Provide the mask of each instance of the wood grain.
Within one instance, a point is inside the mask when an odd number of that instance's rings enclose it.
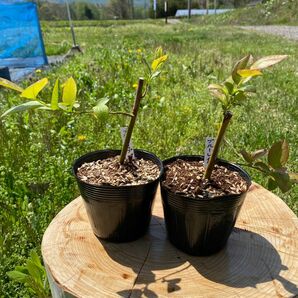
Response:
[[[153,216],[148,234],[144,237],[134,242],[119,244],[108,243],[97,239],[92,232],[81,198],[77,198],[64,208],[54,219],[44,234],[42,245],[42,253],[51,283],[53,297],[189,297],[292,297],[298,294],[298,219],[282,200],[257,184],[253,184],[248,194],[235,228],[229,239],[227,246],[220,252],[210,257],[192,257],[185,254],[174,247],[167,241],[161,202],[159,194],[156,199]]]

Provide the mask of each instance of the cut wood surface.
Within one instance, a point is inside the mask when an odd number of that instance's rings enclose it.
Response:
[[[120,244],[108,243],[97,239],[92,232],[85,210],[82,199],[79,197],[66,206],[53,220],[44,234],[42,245],[42,254],[47,270],[51,285],[53,297],[194,297],[295,297],[298,293],[298,219],[281,199],[257,184],[253,184],[247,196],[234,230],[228,241],[227,246],[220,252],[209,257],[192,257],[180,251],[170,244],[167,240],[159,191],[156,198],[150,229],[145,237],[133,242]]]

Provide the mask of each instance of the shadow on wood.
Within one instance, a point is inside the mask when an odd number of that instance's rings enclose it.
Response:
[[[297,294],[298,290],[296,285],[281,276],[279,272],[288,270],[287,266],[282,265],[280,255],[273,245],[260,235],[243,229],[235,228],[225,248],[214,256],[196,258],[190,257],[188,260],[195,269],[204,277],[211,281],[235,288],[241,288],[250,287],[257,288],[258,284],[270,282],[274,284],[276,280],[280,281],[285,289],[292,294]],[[276,296],[280,293],[276,290]]]
[[[173,247],[166,239],[165,233],[157,233],[161,226],[164,231],[163,219],[154,215],[152,222],[158,225],[151,224],[151,228],[148,236],[129,244],[113,244],[100,240],[109,256],[116,262],[122,265],[130,267],[137,275],[132,288],[117,292],[122,297],[157,297],[160,295],[149,289],[151,283],[155,283],[158,281],[154,272],[177,268],[185,265],[183,269],[178,270],[159,278],[160,281],[167,284],[167,292],[170,293],[181,290],[181,278],[171,278],[171,276],[176,275],[191,266],[200,274],[210,281],[234,288],[244,288],[249,287],[256,288],[260,284],[270,282],[275,286],[275,280],[279,280],[286,290],[294,295],[298,292],[297,286],[280,275],[281,270],[289,270],[286,266],[282,265],[280,255],[273,245],[260,235],[243,229],[235,228],[225,248],[217,254],[207,257],[194,257],[186,254]],[[276,288],[276,296],[280,295],[278,288]]]
[[[149,285],[158,281],[165,284],[168,293],[181,290],[179,283],[182,278],[172,278],[172,276],[188,268],[191,265],[183,266],[187,260],[182,260],[179,251],[166,240],[166,236],[165,227],[163,222],[163,218],[156,216],[152,216],[151,224],[147,235],[138,240],[133,242],[116,244],[107,242],[99,239],[105,250],[111,259],[120,264],[126,267],[130,267],[136,275],[134,282],[131,288],[116,292],[122,297],[158,297],[160,293],[155,293],[154,291],[149,289]],[[172,272],[161,277],[156,277],[154,271],[165,272],[169,270]],[[174,269],[177,268],[181,268],[182,265],[182,269]]]
[[[247,196],[237,222],[225,248],[218,253],[209,257],[192,257],[180,251],[170,244],[167,239],[163,217],[162,205],[158,193],[149,230],[147,234],[139,240],[127,243],[114,244],[99,240],[95,237],[89,223],[82,199],[78,198],[65,207],[52,221],[44,235],[42,245],[42,253],[50,281],[53,297],[111,297],[211,297],[292,297],[298,294],[298,236],[298,219],[282,200],[258,185],[255,184]]]

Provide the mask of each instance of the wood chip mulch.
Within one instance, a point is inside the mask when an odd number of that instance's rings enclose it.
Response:
[[[119,156],[109,158],[88,163],[84,163],[77,171],[77,175],[79,179],[90,184],[97,185],[125,186],[134,185],[139,185],[148,183],[158,178],[160,173],[159,167],[150,160],[138,159],[127,161],[122,165],[120,165],[119,160]]]
[[[193,198],[204,199],[213,198],[230,194],[240,194],[246,191],[248,187],[246,181],[237,172],[229,170],[223,166],[215,165],[210,181],[204,179],[204,175],[205,169],[203,165],[203,161],[185,161],[178,158],[176,161],[165,167],[165,179],[162,183],[166,187],[175,193],[184,195]]]

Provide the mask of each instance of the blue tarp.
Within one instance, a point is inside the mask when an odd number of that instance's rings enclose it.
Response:
[[[38,16],[37,7],[35,3],[31,2],[24,2],[20,0],[0,0],[0,66],[17,67],[38,67],[47,64],[47,59],[42,38]]]

